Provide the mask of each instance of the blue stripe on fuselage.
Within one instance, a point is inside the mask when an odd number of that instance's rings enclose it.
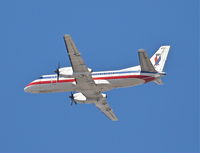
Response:
[[[149,72],[135,71],[123,71],[121,72],[96,72],[92,73],[92,76],[103,75],[109,75],[120,74],[135,73],[151,73],[156,74],[156,72]],[[57,78],[57,75],[53,76],[41,76],[40,79],[46,79]]]

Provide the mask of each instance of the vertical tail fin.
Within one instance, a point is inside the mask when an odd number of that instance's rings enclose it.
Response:
[[[149,58],[148,57],[147,52],[146,54],[145,50],[141,49],[139,51],[138,49],[139,63],[140,61],[141,72],[157,72],[151,62]]]
[[[150,58],[150,60],[156,71],[161,72],[163,71],[164,66],[167,59],[168,54],[170,47],[171,46],[161,46],[157,52]]]

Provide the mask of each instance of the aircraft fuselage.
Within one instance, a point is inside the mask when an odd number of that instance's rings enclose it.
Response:
[[[102,92],[110,90],[116,88],[130,87],[146,83],[153,81],[157,78],[161,77],[161,74],[157,73],[142,73],[139,71],[126,71],[120,70],[122,71],[110,71],[92,72],[91,75],[97,87]],[[56,74],[51,74],[53,75],[45,75],[33,81],[26,86],[24,90],[27,92],[34,93],[47,93],[58,92],[79,91],[79,87],[78,87],[74,78],[66,78],[61,76],[58,80]]]

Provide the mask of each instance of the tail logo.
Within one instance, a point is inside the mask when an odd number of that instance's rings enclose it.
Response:
[[[161,54],[156,54],[155,59],[154,57],[155,65],[159,65],[159,63],[161,59]]]

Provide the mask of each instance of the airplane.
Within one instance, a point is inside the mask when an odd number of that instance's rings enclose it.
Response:
[[[27,85],[24,89],[25,92],[34,93],[42,93],[63,92],[67,92],[71,91],[71,95],[69,97],[72,101],[71,105],[74,103],[93,104],[108,117],[111,121],[117,121],[118,119],[111,108],[107,102],[107,96],[104,92],[108,91],[112,89],[117,88],[129,87],[144,84],[150,82],[154,82],[159,85],[163,84],[161,78],[167,74],[163,71],[170,47],[169,45],[161,46],[150,59],[144,49],[138,50],[139,61],[140,65],[119,70],[93,72],[92,68],[88,68],[75,45],[75,44],[70,35],[66,34],[64,36],[64,41],[71,65],[71,67],[64,67],[60,68],[60,66],[55,70],[55,74],[47,75],[43,75],[38,78]]]

